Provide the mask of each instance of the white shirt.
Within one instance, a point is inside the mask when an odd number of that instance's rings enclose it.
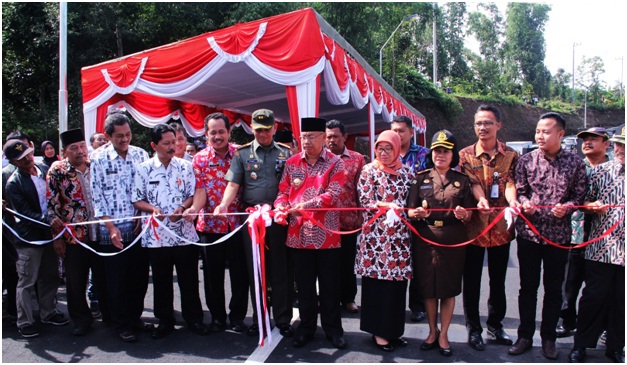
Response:
[[[37,176],[31,175],[30,176],[35,186],[38,193],[38,198],[41,209],[43,215],[45,215],[47,211],[47,200],[46,195],[47,185],[46,178],[43,174],[41,170],[36,166],[35,167],[37,172]]]
[[[144,162],[138,168],[134,180],[134,187],[131,200],[135,202],[143,200],[156,207],[160,208],[166,215],[171,214],[182,205],[184,201],[193,196],[195,192],[195,177],[192,164],[185,160],[173,157],[166,168],[156,156]],[[181,246],[190,244],[173,236],[160,226],[155,229],[151,228],[147,229],[142,238],[142,246],[151,248]],[[178,236],[194,242],[199,240],[193,223],[181,218],[173,223],[167,218],[160,222],[165,225]],[[155,237],[155,230],[159,238]],[[149,215],[147,212],[142,214]]]
[[[139,164],[149,159],[147,152],[140,148],[133,146],[129,146],[127,153],[126,160],[119,156],[111,143],[96,150],[92,153],[90,170],[91,178],[91,191],[94,202],[94,215],[96,219],[104,216],[109,216],[114,219],[118,218],[131,217],[136,215],[136,211],[132,204],[131,198],[136,170]],[[125,220],[126,223],[133,220]],[[121,221],[115,223],[121,223]]]

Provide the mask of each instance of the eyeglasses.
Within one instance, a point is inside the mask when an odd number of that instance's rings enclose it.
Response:
[[[301,141],[313,141],[319,137],[325,134],[323,133],[316,135],[301,135],[300,138]]]
[[[383,154],[384,153],[389,155],[390,154],[393,152],[393,148],[379,148],[376,150],[379,154]]]
[[[486,121],[488,122],[478,122],[474,123],[474,126],[478,128],[483,127],[483,126],[488,127],[498,124],[498,122]]]

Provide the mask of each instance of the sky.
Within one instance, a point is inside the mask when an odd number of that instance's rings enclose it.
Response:
[[[600,77],[606,82],[608,87],[615,87],[621,80],[621,65],[624,65],[624,57],[627,53],[627,43],[625,39],[625,16],[624,7],[615,1],[597,0],[593,1],[560,1],[542,2],[552,6],[545,29],[545,35],[546,50],[545,65],[554,76],[559,68],[565,69],[567,73],[572,74],[573,70],[573,43],[579,43],[575,48],[575,77],[577,77],[577,68],[583,56],[589,58],[597,55],[603,59],[606,73]],[[497,2],[502,15],[506,18],[505,10],[507,2]],[[469,3],[468,10],[474,10],[475,3]],[[473,49],[472,45],[468,46]]]

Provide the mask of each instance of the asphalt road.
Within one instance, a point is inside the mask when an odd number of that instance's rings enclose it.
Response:
[[[507,354],[507,346],[492,344],[486,339],[486,350],[482,352],[475,351],[466,344],[467,337],[460,294],[457,298],[454,316],[449,335],[454,355],[448,359],[435,350],[423,352],[418,348],[428,333],[427,323],[410,323],[408,310],[404,337],[410,342],[407,347],[397,349],[391,353],[385,353],[373,346],[370,335],[359,330],[359,314],[343,313],[343,325],[348,346],[344,351],[332,347],[319,326],[314,339],[303,348],[293,348],[290,339],[282,339],[276,328],[273,332],[273,342],[263,347],[257,347],[257,338],[229,331],[202,336],[195,335],[183,326],[177,289],[175,285],[175,307],[177,319],[177,330],[165,338],[157,340],[152,339],[149,333],[140,334],[138,343],[127,344],[118,339],[112,329],[107,327],[99,320],[95,322],[92,331],[82,337],[71,336],[71,325],[61,327],[39,324],[41,336],[31,339],[22,339],[14,326],[2,323],[2,362],[15,363],[58,362],[120,363],[137,362],[178,363],[219,362],[259,362],[282,363],[308,362],[323,363],[341,362],[348,363],[366,363],[387,362],[391,363],[440,362],[499,363],[503,362],[542,363],[551,362],[542,356],[539,333],[535,332],[533,349],[523,355],[513,356]],[[518,322],[518,308],[517,301],[519,285],[518,264],[515,241],[511,248],[507,284],[508,306],[504,326],[505,330],[515,341]],[[567,362],[567,356],[572,346],[573,337],[557,340],[559,357],[555,362]],[[145,299],[144,321],[154,323],[158,321],[152,316],[153,296],[151,283]],[[481,313],[484,326],[487,313],[487,294],[488,282],[487,269],[484,265]],[[604,356],[605,346],[601,345],[596,349],[588,350],[588,362],[611,362]],[[61,287],[59,293],[59,308],[66,313],[65,287]],[[205,324],[210,322],[210,314],[205,309]],[[246,324],[252,324],[250,307]],[[295,308],[294,319],[298,325],[298,312]],[[203,285],[199,285],[202,299],[204,298]],[[541,287],[538,296],[540,304],[543,292]],[[540,307],[537,316],[537,328],[539,329]],[[359,289],[357,303],[361,302]]]

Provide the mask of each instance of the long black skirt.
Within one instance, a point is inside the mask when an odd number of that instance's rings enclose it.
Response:
[[[404,334],[407,281],[399,281],[381,280],[364,277],[362,275],[361,318],[360,329],[365,332],[390,340],[399,338]]]

